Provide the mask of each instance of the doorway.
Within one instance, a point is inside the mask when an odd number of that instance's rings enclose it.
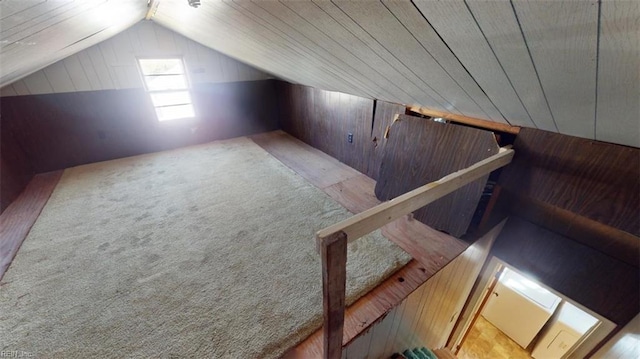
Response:
[[[460,323],[463,330],[453,334],[449,345],[459,358],[520,358],[527,359],[576,358],[583,357],[615,327],[613,323],[583,307],[522,273],[496,258],[492,258],[480,279],[480,284],[470,297],[472,303],[462,317],[467,318],[466,323]]]

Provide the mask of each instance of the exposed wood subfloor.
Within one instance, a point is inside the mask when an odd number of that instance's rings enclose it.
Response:
[[[0,280],[2,278],[21,245],[38,217],[56,186],[63,172],[64,171],[56,171],[36,175],[14,202],[12,202],[0,216]]]
[[[364,332],[422,284],[465,250],[469,246],[460,240],[435,230],[417,221],[405,217],[383,227],[382,232],[385,236],[399,245],[415,259],[347,309],[345,319],[343,346]],[[361,212],[380,203],[374,195],[375,181],[324,153],[304,143],[281,131],[276,131],[249,137],[283,163],[329,195],[353,213]],[[285,357],[292,358],[314,358],[322,356],[322,330],[318,331],[290,351]]]
[[[382,232],[385,236],[399,245],[415,259],[347,309],[345,319],[343,345],[347,344],[371,327],[375,322],[380,320],[411,293],[466,249],[469,245],[462,241],[433,229],[411,218],[405,217],[383,227]],[[275,131],[249,137],[255,142],[283,163],[314,185],[321,189],[353,213],[361,212],[380,203],[374,195],[375,181],[324,153],[304,143],[281,131]],[[61,177],[62,171],[36,175],[18,198],[0,216],[0,279],[8,267]],[[287,358],[314,358],[322,356],[322,333],[321,329],[288,352]]]

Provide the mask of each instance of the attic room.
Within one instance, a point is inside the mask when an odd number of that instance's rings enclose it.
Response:
[[[50,358],[205,358],[640,358],[640,2],[633,0],[508,1],[429,0],[2,0],[0,12],[0,356]],[[588,323],[579,331],[567,317]]]

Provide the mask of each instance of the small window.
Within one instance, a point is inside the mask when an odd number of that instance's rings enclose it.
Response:
[[[191,99],[188,82],[184,65],[182,59],[176,58],[169,58],[167,59],[139,59],[139,63],[142,74],[144,78],[146,88],[149,93],[159,121],[163,121],[187,118],[193,118],[195,114]]]

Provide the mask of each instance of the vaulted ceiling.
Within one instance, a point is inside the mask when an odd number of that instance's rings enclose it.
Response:
[[[8,1],[0,1],[0,64],[0,85],[6,85],[63,58],[106,39],[147,17],[159,24],[206,46],[289,81],[319,88],[410,105],[418,105],[451,113],[627,145],[640,147],[640,2],[633,0],[580,0],[558,1],[384,0],[380,1],[328,0],[235,1],[203,0],[199,8],[188,7],[187,0],[98,0]]]

